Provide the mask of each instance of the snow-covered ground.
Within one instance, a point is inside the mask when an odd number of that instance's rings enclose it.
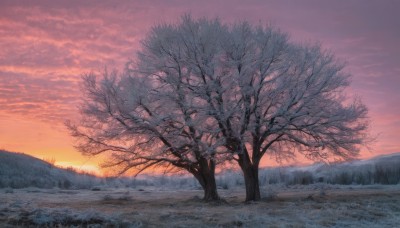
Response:
[[[136,189],[130,188],[120,189],[70,190],[48,189],[50,190],[31,188],[14,190],[10,189],[1,189],[0,198],[0,221],[1,227],[52,226],[126,227],[397,227],[400,223],[400,185],[377,185],[361,186],[353,185],[349,186],[318,184],[312,185],[295,185],[286,187],[282,185],[270,185],[263,187],[263,194],[265,198],[260,202],[244,203],[244,188],[219,189],[220,194],[227,202],[215,203],[205,203],[201,201],[202,191],[198,190],[178,190]]]

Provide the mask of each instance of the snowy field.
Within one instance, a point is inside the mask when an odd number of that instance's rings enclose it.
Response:
[[[10,189],[1,189],[0,200],[0,221],[1,227],[143,227],[397,227],[400,223],[400,185],[341,186],[337,185],[296,185],[287,187],[275,185],[270,185],[263,188],[264,199],[260,202],[244,203],[244,189],[238,188],[219,191],[225,202],[215,203],[205,203],[201,201],[202,191],[198,190],[173,190],[148,188],[142,189],[106,189],[76,190],[42,189],[30,188],[14,190]]]

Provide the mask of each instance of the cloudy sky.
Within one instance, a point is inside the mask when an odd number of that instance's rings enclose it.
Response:
[[[1,0],[0,5],[0,149],[22,152],[46,159],[54,158],[60,165],[72,165],[88,169],[96,165],[99,160],[84,158],[73,148],[73,140],[68,134],[63,124],[67,120],[76,120],[80,94],[79,85],[81,75],[88,72],[123,67],[124,63],[135,58],[135,52],[140,46],[140,41],[154,24],[166,22],[174,24],[183,13],[190,13],[195,17],[219,17],[224,23],[245,20],[255,24],[262,23],[270,23],[289,33],[293,42],[319,42],[323,47],[332,51],[338,57],[348,63],[345,70],[353,75],[352,82],[349,93],[359,95],[370,109],[371,125],[371,133],[378,137],[372,151],[363,151],[360,157],[364,158],[387,153],[400,152],[400,35],[400,1],[392,0],[341,0],[331,1],[309,0],[281,0],[223,1],[213,0],[207,1],[181,0],[147,1],[50,1],[14,1]]]

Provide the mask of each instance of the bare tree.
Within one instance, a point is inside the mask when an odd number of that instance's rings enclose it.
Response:
[[[81,122],[77,125],[67,124],[72,134],[78,141],[76,146],[83,154],[93,156],[101,154],[109,154],[109,160],[104,163],[104,167],[116,167],[121,174],[132,169],[139,173],[146,169],[158,167],[164,168],[168,171],[185,170],[193,175],[204,189],[204,201],[219,200],[215,180],[215,168],[217,161],[222,159],[216,154],[220,144],[216,136],[207,130],[207,120],[203,119],[205,115],[197,115],[189,93],[185,93],[184,89],[172,78],[164,77],[160,78],[149,76],[142,77],[138,75],[132,78],[126,70],[121,74],[105,72],[101,80],[97,82],[95,74],[89,74],[83,77],[85,99],[80,109],[82,118]]]
[[[258,171],[261,159],[267,154],[279,160],[294,157],[297,152],[303,154],[308,158],[316,160],[325,160],[329,158],[342,159],[350,159],[358,154],[359,146],[367,141],[366,132],[368,126],[367,109],[358,99],[352,100],[346,97],[343,91],[349,84],[349,76],[343,72],[343,65],[331,54],[323,50],[318,46],[302,45],[290,43],[286,34],[273,27],[267,26],[252,26],[246,22],[229,25],[222,24],[217,20],[200,19],[195,21],[189,16],[184,16],[180,24],[174,25],[165,25],[158,27],[144,43],[138,68],[149,75],[163,72],[163,76],[173,77],[195,98],[199,114],[209,116],[204,118],[215,123],[209,131],[221,138],[232,159],[236,160],[243,172],[246,186],[246,201],[261,199],[258,181]]]
[[[260,200],[260,194],[258,180],[258,171],[260,162],[265,153],[279,160],[294,157],[296,152],[304,154],[307,158],[315,160],[325,160],[329,158],[344,159],[350,159],[358,154],[359,146],[367,141],[366,132],[368,127],[367,108],[357,99],[352,101],[346,97],[343,91],[349,84],[349,76],[343,72],[343,65],[336,60],[333,55],[322,50],[319,46],[298,45],[289,43],[286,35],[272,28],[254,28],[246,23],[232,26],[224,46],[225,66],[236,85],[229,85],[237,91],[234,97],[229,93],[224,100],[234,98],[232,104],[220,106],[226,107],[224,113],[233,113],[226,120],[221,122],[221,132],[230,132],[224,135],[228,147],[233,153],[237,153],[236,159],[244,174],[246,187],[246,200]]]
[[[258,182],[258,169],[262,157],[267,154],[278,159],[293,158],[296,152],[304,154],[307,158],[315,160],[325,160],[329,158],[344,159],[350,159],[358,154],[359,146],[367,141],[366,132],[368,124],[366,107],[357,99],[352,101],[345,96],[343,91],[349,84],[348,75],[343,73],[343,66],[330,54],[323,51],[317,46],[302,46],[285,44],[284,37],[275,32],[269,33],[264,41],[269,40],[266,53],[261,52],[263,46],[254,41],[255,48],[237,48],[234,55],[230,54],[232,49],[227,49],[227,61],[231,64],[230,69],[238,76],[236,88],[239,92],[235,100],[240,108],[232,111],[234,114],[229,122],[223,129],[236,124],[236,128],[226,139],[231,150],[237,153],[237,160],[245,176],[246,188],[246,200],[260,200],[260,194]],[[243,34],[245,29],[252,30],[246,25],[242,25],[238,32]],[[246,41],[242,40],[231,42],[243,46]],[[253,32],[252,37],[258,37]],[[254,53],[264,53],[258,55]]]

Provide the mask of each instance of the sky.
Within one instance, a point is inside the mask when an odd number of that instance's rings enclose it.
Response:
[[[347,63],[345,70],[353,76],[348,93],[360,97],[368,107],[371,121],[371,135],[378,137],[370,150],[361,150],[360,158],[366,158],[400,151],[400,13],[400,1],[392,0],[338,0],[334,1],[312,0],[252,0],[248,1],[232,0],[208,0],[120,1],[68,0],[61,1],[45,0],[31,1],[3,0],[0,3],[0,149],[26,153],[42,159],[54,159],[58,165],[69,166],[92,171],[98,171],[97,165],[105,158],[92,158],[84,157],[73,148],[74,141],[63,124],[66,120],[78,121],[79,117],[78,110],[81,94],[79,85],[83,74],[93,71],[98,72],[107,69],[121,69],[127,61],[135,58],[135,53],[140,47],[140,41],[145,37],[151,26],[161,23],[175,23],[183,13],[190,13],[195,17],[218,17],[224,22],[228,23],[245,20],[255,24],[271,24],[290,34],[292,42],[309,43],[319,43]]]

